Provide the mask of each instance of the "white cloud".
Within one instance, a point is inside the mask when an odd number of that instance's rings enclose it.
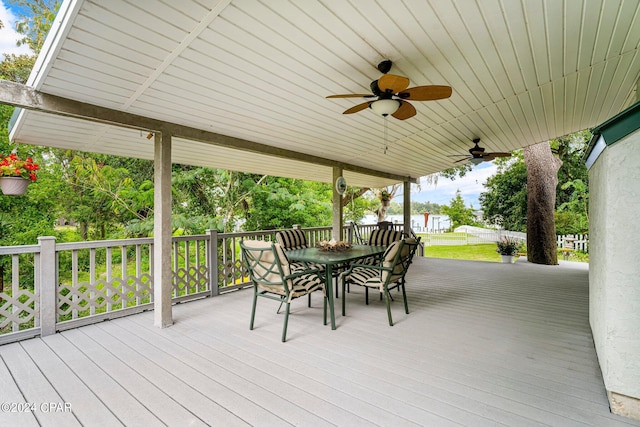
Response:
[[[24,45],[20,47],[16,46],[16,41],[21,37],[14,29],[16,19],[9,9],[5,6],[4,2],[0,1],[0,19],[3,23],[3,27],[0,31],[0,53],[5,53],[9,54],[12,53],[16,54],[31,53],[30,49]]]

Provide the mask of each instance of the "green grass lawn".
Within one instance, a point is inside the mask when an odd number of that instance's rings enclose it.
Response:
[[[478,244],[476,245],[446,246],[429,246],[425,247],[425,257],[453,259],[467,260],[501,262],[501,257],[496,251],[496,244]]]
[[[497,262],[501,262],[501,257],[496,251],[496,244],[477,244],[475,245],[441,246],[426,246],[424,251],[425,257],[467,260]],[[578,252],[570,253],[568,261],[581,262],[589,262],[588,254]],[[558,260],[563,260],[562,254],[558,254]]]

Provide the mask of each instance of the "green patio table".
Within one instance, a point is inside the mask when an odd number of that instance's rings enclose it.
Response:
[[[310,248],[291,250],[286,253],[287,258],[291,261],[302,261],[326,265],[325,276],[325,291],[327,295],[330,313],[331,325],[332,330],[336,329],[335,321],[333,291],[332,293],[333,283],[332,276],[334,266],[351,262],[355,260],[361,259],[383,254],[387,246],[357,245],[353,245],[350,249],[342,251],[325,251],[318,248]],[[325,316],[325,325],[326,323],[326,314]]]

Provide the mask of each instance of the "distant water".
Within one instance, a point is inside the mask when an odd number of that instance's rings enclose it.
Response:
[[[435,230],[444,230],[450,228],[450,218],[446,215],[429,215],[427,225],[425,228],[424,215],[411,215],[411,226],[415,231],[428,232],[432,232]],[[366,224],[373,224],[377,223],[377,215],[366,215],[361,223]],[[396,223],[403,223],[403,215],[387,215],[386,220]]]

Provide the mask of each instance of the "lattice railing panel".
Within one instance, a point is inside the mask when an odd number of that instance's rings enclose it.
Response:
[[[37,307],[36,301],[37,297],[31,290],[23,289],[15,293],[15,295],[10,295],[6,293],[0,293],[0,331],[16,330],[20,329],[20,325],[27,324],[33,324],[33,321],[37,315],[36,309]]]
[[[188,268],[179,268],[173,272],[173,286],[174,294],[179,296],[191,294],[208,290],[209,282],[209,270],[207,266],[202,265],[198,267],[192,265]]]
[[[124,279],[120,278],[115,278],[109,281],[97,280],[94,284],[82,282],[75,286],[67,284],[60,284],[58,291],[58,316],[71,315],[75,318],[102,312],[120,309],[150,302],[152,293],[152,278],[150,274],[144,273],[140,277],[128,276]],[[77,316],[74,312],[81,313]]]
[[[239,284],[243,282],[243,277],[246,276],[245,267],[241,259],[237,258],[238,259],[228,260],[224,263],[219,263],[218,268],[218,275],[219,285],[226,286],[234,285],[235,284]]]
[[[4,277],[4,293],[0,293],[0,342],[9,342],[31,336],[31,329],[46,335],[75,326],[72,320],[79,320],[78,325],[91,323],[93,316],[98,321],[152,308],[153,298],[153,272],[155,264],[152,238],[141,238],[104,241],[56,243],[54,237],[41,237],[35,245],[0,247],[0,260],[6,267]],[[273,240],[275,230],[237,233],[221,233],[211,230],[204,236],[173,236],[171,259],[173,299],[183,301],[192,298],[199,298],[206,292],[217,296],[219,287],[233,288],[245,286],[249,283],[246,269],[242,262],[239,242],[245,239]],[[329,227],[307,229],[310,242],[316,240],[331,232]],[[40,307],[41,299],[46,302],[56,300],[56,307]],[[55,308],[56,316],[51,315],[51,308]]]

